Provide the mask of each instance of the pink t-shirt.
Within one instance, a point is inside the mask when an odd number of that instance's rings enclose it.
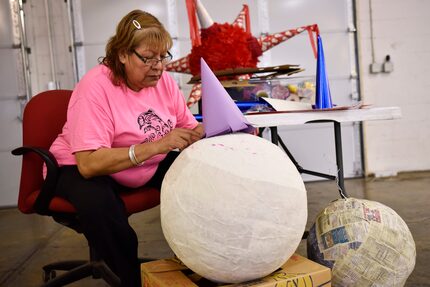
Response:
[[[99,65],[92,69],[83,77],[74,90],[68,106],[67,120],[60,135],[55,140],[50,148],[60,165],[76,165],[74,152],[103,148],[128,147],[133,144],[157,141],[176,127],[187,128],[195,128],[198,123],[186,105],[184,98],[173,79],[167,72],[163,72],[162,76],[155,87],[145,88],[138,92],[122,86],[115,86],[110,79],[110,69],[103,65]],[[127,169],[111,175],[119,184],[131,187],[143,186],[154,174],[160,161],[165,158],[165,154],[159,154],[145,161],[144,165]]]

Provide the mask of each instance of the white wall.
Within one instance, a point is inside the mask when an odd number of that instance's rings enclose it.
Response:
[[[402,119],[391,121],[380,121],[368,122],[364,124],[364,140],[366,173],[381,176],[392,175],[402,171],[430,170],[430,34],[429,30],[430,24],[430,1],[418,0],[405,1],[401,0],[373,0],[372,5],[374,46],[375,50],[375,61],[382,63],[386,55],[390,55],[394,66],[394,71],[390,73],[369,74],[369,65],[372,61],[370,33],[369,1],[357,1],[357,7],[359,35],[362,97],[366,103],[378,106],[400,106],[403,114]]]

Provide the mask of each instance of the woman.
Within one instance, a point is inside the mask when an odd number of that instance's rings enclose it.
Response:
[[[82,224],[84,234],[97,253],[120,278],[123,286],[140,286],[140,274],[137,256],[137,237],[129,223],[122,201],[117,194],[131,188],[147,185],[159,187],[166,171],[176,156],[172,150],[182,150],[202,137],[203,129],[186,106],[184,99],[173,79],[164,71],[164,67],[172,58],[168,51],[172,45],[171,37],[160,22],[151,14],[138,10],[134,10],[125,16],[118,24],[115,35],[110,39],[106,47],[106,56],[101,60],[101,64],[92,69],[83,77],[74,90],[68,108],[67,120],[62,132],[53,143],[50,149],[58,161],[61,170],[56,193],[69,200],[75,207]]]

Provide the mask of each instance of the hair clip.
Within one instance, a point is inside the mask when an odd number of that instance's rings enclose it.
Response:
[[[133,20],[132,22],[135,27],[139,30],[141,29],[141,25],[140,24],[137,20]]]

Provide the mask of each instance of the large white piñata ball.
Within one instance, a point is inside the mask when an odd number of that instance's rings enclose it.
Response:
[[[267,140],[252,135],[239,133],[209,138],[198,141],[183,151],[171,166],[163,181],[161,195],[161,222],[164,235],[169,245],[179,259],[192,270],[198,274],[213,281],[235,283],[259,278],[269,274],[281,266],[295,251],[301,240],[307,220],[307,199],[305,187],[301,177],[296,168],[284,152],[278,147]]]

